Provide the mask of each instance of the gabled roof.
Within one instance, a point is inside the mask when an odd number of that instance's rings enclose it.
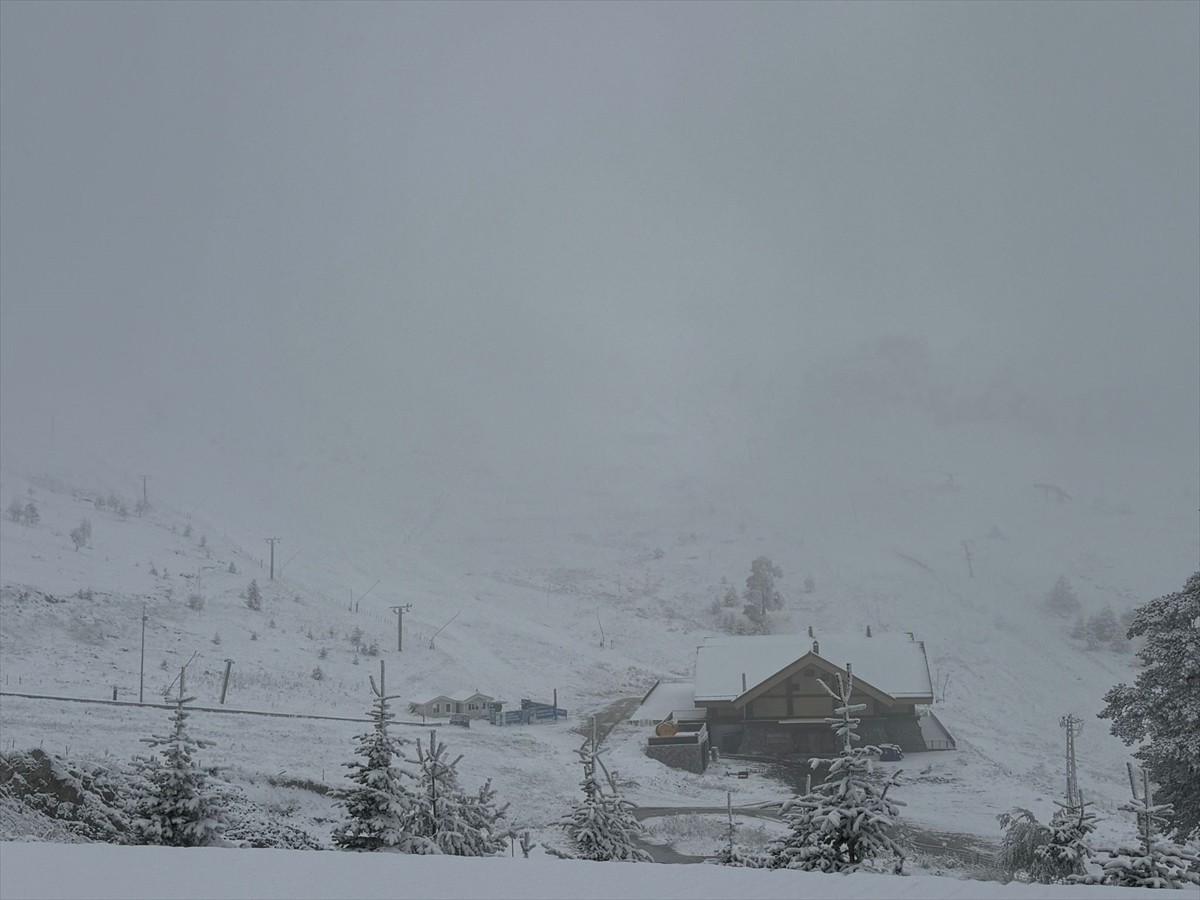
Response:
[[[749,693],[813,651],[814,638],[803,635],[771,635],[767,636],[735,636],[710,638],[697,648],[695,701],[735,701],[744,694]],[[894,698],[919,702],[930,702],[933,691],[923,642],[914,640],[910,632],[898,633],[878,633],[871,637],[860,634],[818,634],[815,639],[819,646],[816,656],[836,668],[843,668],[847,662],[851,663],[855,677]]]

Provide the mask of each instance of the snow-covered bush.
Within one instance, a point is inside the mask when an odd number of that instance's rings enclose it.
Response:
[[[321,841],[302,829],[279,820],[278,816],[252,803],[242,796],[235,796],[227,806],[231,822],[224,831],[224,839],[233,845],[250,848],[268,848],[310,850],[321,850],[325,848]]]
[[[130,826],[130,818],[125,806],[126,799],[133,791],[138,779],[136,771],[130,766],[107,767],[71,761],[37,749],[0,753],[0,796],[60,823],[64,831],[81,839],[118,843],[126,842]]]

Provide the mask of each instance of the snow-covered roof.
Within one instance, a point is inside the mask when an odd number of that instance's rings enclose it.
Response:
[[[696,701],[734,700],[812,651],[814,638],[800,635],[737,636],[708,638],[698,647],[694,697]],[[877,633],[871,637],[860,634],[816,634],[820,658],[841,669],[849,661],[856,677],[898,699],[932,697],[933,690],[923,643],[906,633]],[[744,672],[746,688],[741,687]]]
[[[660,681],[649,693],[631,717],[633,721],[652,720],[656,722],[664,720],[674,711],[694,708],[694,683],[690,681]]]
[[[454,702],[465,702],[477,695],[489,700],[494,699],[491,695],[485,694],[472,688],[460,690],[450,693],[440,694],[423,702],[426,704],[442,700],[446,700]]]

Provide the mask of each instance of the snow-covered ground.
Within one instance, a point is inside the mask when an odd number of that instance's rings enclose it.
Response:
[[[474,898],[485,896],[499,900],[587,900],[591,898],[725,898],[741,896],[760,898],[852,898],[856,900],[879,898],[1052,900],[1153,897],[1159,893],[1151,890],[963,881],[932,876],[828,875],[781,870],[730,869],[717,866],[665,866],[556,860],[549,857],[475,859],[266,850],[243,851],[17,843],[0,843],[0,897],[33,899],[83,897],[101,900],[267,897],[310,898]]]

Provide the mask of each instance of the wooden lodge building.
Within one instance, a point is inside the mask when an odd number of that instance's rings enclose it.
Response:
[[[659,717],[694,731],[702,720],[701,736],[721,753],[775,757],[833,756],[840,748],[826,719],[839,704],[822,689],[819,678],[837,690],[837,676],[851,663],[854,679],[852,702],[865,704],[858,731],[865,744],[896,744],[906,752],[953,748],[955,742],[926,707],[933,703],[933,689],[924,644],[908,632],[871,634],[869,629],[860,634],[737,636],[711,637],[698,647],[691,707],[677,708],[662,716],[663,699],[679,703],[681,684],[665,682],[650,689],[634,719]],[[651,738],[648,754],[674,765],[655,745],[669,743],[659,738]]]

